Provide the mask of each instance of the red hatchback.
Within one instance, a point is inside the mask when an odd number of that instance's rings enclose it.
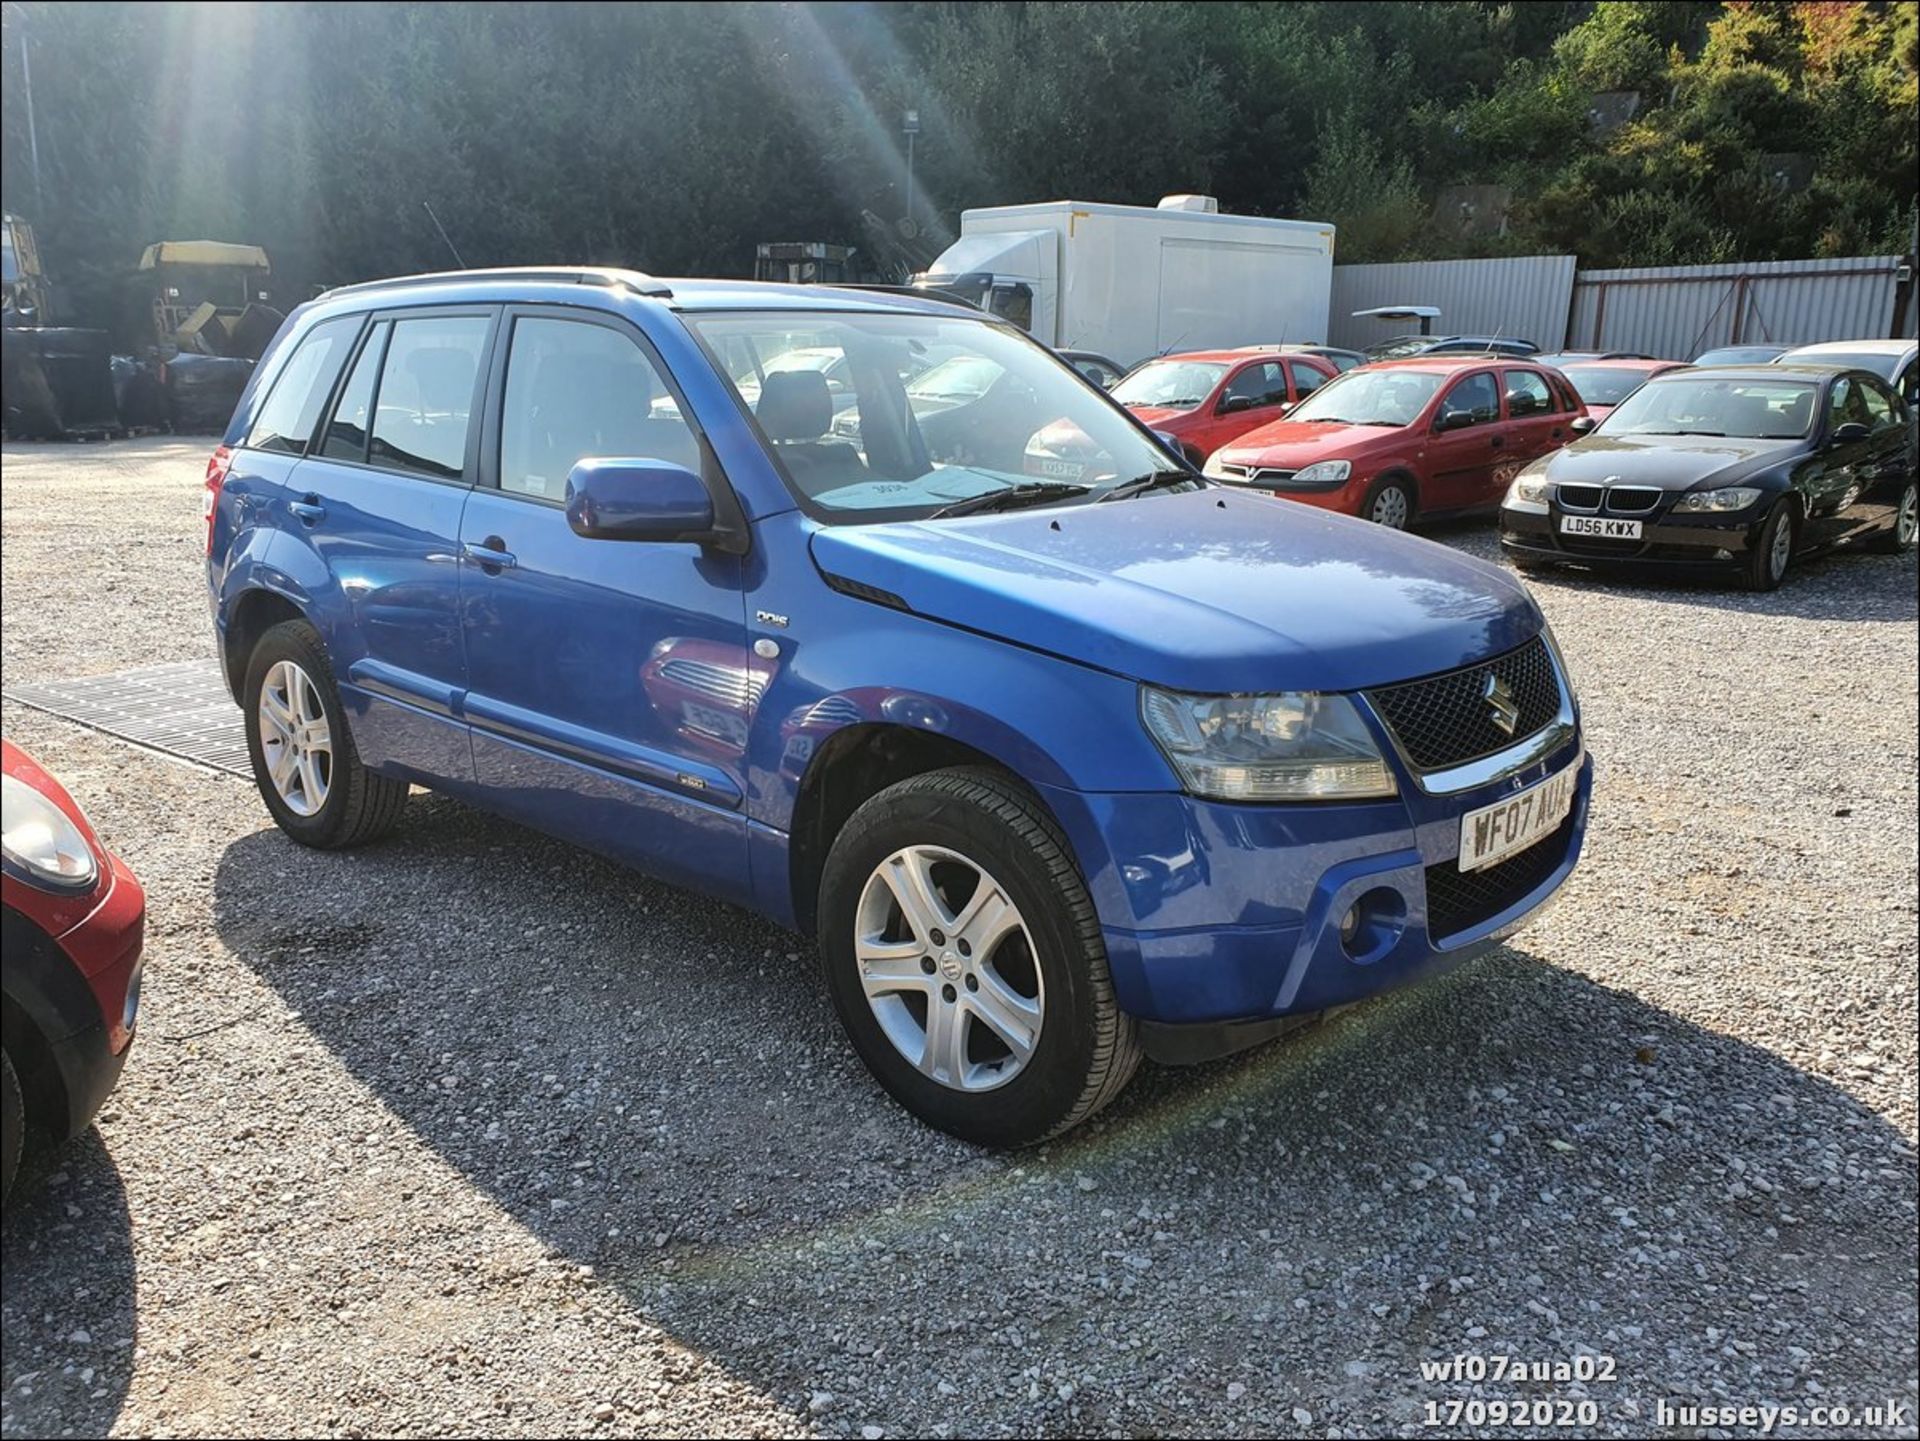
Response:
[[[1188,458],[1197,466],[1222,445],[1280,417],[1288,405],[1297,403],[1339,374],[1332,362],[1313,354],[1281,354],[1262,346],[1233,350],[1198,351],[1155,358],[1137,367],[1110,390],[1111,396],[1152,429],[1175,438]]]
[[[1419,517],[1496,508],[1519,468],[1570,441],[1586,410],[1564,377],[1548,368],[1513,359],[1443,356],[1376,363],[1344,373],[1279,419],[1216,451],[1204,469],[1209,477],[1403,528]]]
[[[132,1037],[140,994],[145,902],[142,887],[125,865],[99,842],[83,813],[62,785],[10,742],[0,742],[4,824],[0,895],[4,902],[4,1049],[0,1053],[4,1108],[0,1113],[0,1198],[10,1191],[29,1131],[59,1142],[84,1130],[118,1081]]]

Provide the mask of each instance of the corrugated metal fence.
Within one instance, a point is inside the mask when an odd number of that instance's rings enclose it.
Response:
[[[1624,349],[1687,360],[1709,347],[1744,343],[1804,344],[1830,340],[1913,335],[1910,315],[1895,315],[1901,256],[1870,256],[1833,259],[1585,271],[1576,276],[1567,341],[1570,349]]]
[[[1357,348],[1417,329],[1417,325],[1354,318],[1353,311],[1391,305],[1432,305],[1441,310],[1436,329],[1456,334],[1503,335],[1527,340],[1549,351],[1562,347],[1576,267],[1575,256],[1551,256],[1334,266],[1329,343]]]
[[[1442,312],[1435,331],[1460,334],[1502,334],[1530,340],[1544,349],[1625,350],[1684,360],[1715,346],[1739,343],[1803,344],[1826,340],[1915,335],[1917,285],[1901,293],[1899,274],[1906,261],[1897,256],[1578,271],[1571,255],[1334,267],[1330,343],[1361,347],[1413,326],[1353,318],[1354,310],[1400,304],[1434,305]]]

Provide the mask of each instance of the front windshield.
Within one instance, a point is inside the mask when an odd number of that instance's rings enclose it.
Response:
[[[1583,404],[1611,406],[1617,405],[1648,379],[1648,372],[1640,369],[1600,365],[1570,365],[1561,367],[1563,373],[1573,385]]]
[[[1078,499],[1167,472],[1174,463],[1165,451],[1053,354],[1003,324],[942,313],[787,312],[687,314],[686,320],[726,375],[763,373],[760,385],[734,385],[796,494],[815,515],[839,521],[912,518],[1027,486],[1040,499]],[[845,393],[832,394],[818,369],[771,370],[771,359],[795,351],[831,352],[844,360]],[[909,382],[929,356],[939,358]]]
[[[1629,396],[1597,429],[1606,435],[1694,435],[1783,440],[1803,437],[1810,431],[1817,406],[1817,388],[1809,382],[1780,380],[1717,379],[1704,375],[1650,382]]]
[[[1446,376],[1429,371],[1360,369],[1348,372],[1325,384],[1287,415],[1290,421],[1340,423],[1399,427],[1411,424],[1425,409]]]
[[[1197,405],[1210,394],[1227,370],[1226,364],[1179,360],[1159,360],[1149,362],[1130,373],[1110,391],[1116,401],[1126,405],[1182,408]]]

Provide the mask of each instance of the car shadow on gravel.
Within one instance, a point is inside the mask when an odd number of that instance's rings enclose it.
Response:
[[[136,1334],[136,1282],[128,1202],[119,1172],[97,1129],[52,1153],[34,1157],[23,1166],[4,1226],[4,1300],[0,1308],[0,1426],[8,1436],[49,1436],[69,1429],[81,1435],[105,1435],[118,1417],[130,1386]]]
[[[1699,606],[1731,612],[1810,619],[1911,625],[1920,615],[1913,556],[1886,556],[1841,552],[1797,562],[1780,588],[1771,592],[1748,592],[1728,577],[1686,572],[1636,572],[1558,567],[1525,574],[1525,581],[1534,588],[1580,588],[1663,603]]]
[[[1857,1360],[1858,1315],[1879,1314],[1909,1339],[1883,1360],[1889,1388],[1912,1374],[1914,1151],[1868,1104],[1775,1056],[1512,946],[1244,1057],[1185,1072],[1147,1070],[1106,1114],[1052,1147],[1013,1156],[980,1152],[917,1125],[868,1080],[837,1031],[806,945],[742,911],[695,898],[439,798],[418,798],[394,840],[349,856],[306,853],[269,829],[235,840],[217,864],[218,933],[392,1114],[517,1222],[673,1337],[827,1431],[1219,1434],[1280,1429],[1414,1426],[1423,1356],[1489,1348],[1551,1358],[1588,1343],[1614,1355],[1644,1401],[1662,1377],[1717,1374],[1732,1336],[1770,1396]]]

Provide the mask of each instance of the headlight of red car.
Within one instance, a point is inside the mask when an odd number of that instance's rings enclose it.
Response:
[[[93,851],[79,827],[54,801],[24,781],[9,774],[0,777],[0,852],[7,870],[26,883],[57,892],[85,891],[93,886],[99,873]]]

